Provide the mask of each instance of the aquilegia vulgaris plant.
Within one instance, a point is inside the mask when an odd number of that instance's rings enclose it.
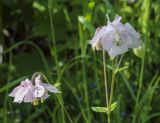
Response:
[[[106,107],[92,107],[93,110],[97,112],[102,112],[107,113],[108,117],[108,123],[112,122],[110,120],[111,112],[116,106],[117,102],[112,103],[113,94],[114,90],[115,76],[117,72],[124,70],[124,69],[128,67],[126,66],[120,68],[120,64],[122,60],[123,56],[124,53],[128,51],[129,48],[138,48],[140,45],[140,35],[137,31],[136,33],[135,29],[128,23],[123,24],[121,21],[121,17],[120,16],[116,17],[114,21],[111,22],[107,14],[107,18],[108,20],[107,25],[102,27],[103,28],[97,28],[97,29],[94,36],[90,42],[89,42],[94,50],[102,50],[103,52],[103,58],[104,76],[105,87],[106,97]],[[106,51],[107,51],[112,61],[112,64],[111,89],[110,96],[108,92],[108,91],[106,67],[105,52]],[[121,56],[119,59],[118,56],[121,55]],[[119,62],[114,62],[117,61]]]
[[[41,74],[37,72],[38,73],[34,73],[31,80],[27,79],[25,79],[25,80],[21,82],[21,84],[13,89],[13,90],[9,95],[9,96],[14,97],[14,102],[17,103],[25,102],[26,103],[30,102],[34,104],[38,104],[38,101],[41,100],[41,102],[49,97],[48,91],[54,93],[60,93],[60,92],[57,88],[50,84],[45,83],[43,82],[44,77],[41,75],[43,74]]]

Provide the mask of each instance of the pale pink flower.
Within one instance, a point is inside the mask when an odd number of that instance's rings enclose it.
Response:
[[[60,93],[60,92],[57,88],[50,84],[44,83],[42,81],[41,75],[39,73],[35,73],[35,75],[34,73],[31,80],[27,79],[21,82],[21,84],[15,88],[13,90],[9,95],[9,96],[14,97],[14,102],[18,103],[25,102],[32,102],[34,104],[35,101],[37,104],[40,98],[41,100],[42,101],[47,98],[48,98],[49,94],[48,96],[48,91],[54,93]]]
[[[44,83],[43,83],[41,79],[41,75],[38,75],[35,79],[34,95],[34,97],[38,98],[45,99],[49,96],[48,93],[48,91],[54,93],[60,93],[60,92],[57,88],[50,84]]]
[[[36,99],[35,98],[33,94],[33,87],[32,83],[29,79],[25,79],[27,80],[22,81],[20,85],[13,89],[13,90],[9,95],[9,96],[14,97],[14,102],[17,103],[21,103],[22,101],[27,102],[32,102]]]
[[[96,50],[103,50],[107,51],[110,56],[112,57],[116,57],[116,56],[124,53],[128,51],[128,48],[135,48],[139,46],[140,44],[140,34],[136,32],[132,26],[128,23],[127,22],[124,26],[121,22],[121,17],[116,17],[114,21],[112,22],[111,23],[108,17],[108,22],[107,26],[103,26],[102,28],[97,31],[96,32],[94,36],[90,42],[93,48],[94,46]]]

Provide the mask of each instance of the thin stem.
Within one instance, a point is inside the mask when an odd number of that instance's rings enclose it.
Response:
[[[55,38],[54,31],[53,23],[52,10],[51,12],[52,8],[49,8],[49,16],[51,28],[51,34],[53,46],[53,47],[52,49],[51,47],[51,52],[54,56],[55,63],[57,68],[57,74],[59,78],[59,72],[60,74],[59,69],[58,60],[57,51]],[[54,53],[52,52],[54,51]],[[48,6],[49,6],[49,5],[48,4]],[[53,51],[52,50],[53,48]]]
[[[57,78],[58,76],[57,82],[59,82],[61,78],[60,77],[60,73],[59,64],[57,52],[56,44],[54,30],[53,22],[52,9],[53,11],[52,4],[53,0],[48,0],[48,4],[49,14],[50,23],[51,29],[51,33],[52,41],[53,45],[52,43],[50,50],[51,48],[51,54],[53,55],[55,62],[57,70]],[[64,108],[64,103],[62,95],[60,95],[60,98],[62,103],[61,108],[62,122],[63,123],[65,123],[65,112],[64,114],[65,111],[64,110],[65,106]],[[60,87],[59,87],[60,89],[62,88]]]
[[[144,34],[145,32],[145,37],[144,48],[145,46],[144,51],[142,59],[142,62],[140,75],[139,86],[137,95],[137,99],[136,104],[138,103],[141,90],[143,78],[144,70],[145,61],[146,51],[148,41],[148,37],[149,29],[148,31],[149,25],[148,27],[149,23],[150,9],[150,0],[148,0],[147,3],[147,9],[146,7],[147,12],[145,13],[147,13],[146,24],[147,22],[146,26],[147,25]]]
[[[96,52],[93,52],[93,55],[94,59],[93,57],[94,61],[93,59],[94,64],[93,62],[94,66],[94,74],[96,82],[98,89],[97,87],[99,95],[101,95],[100,90],[100,83],[98,77],[98,71],[97,73],[98,70],[97,65],[96,61],[97,62]]]
[[[91,123],[91,119],[89,105],[89,101],[88,90],[87,86],[86,73],[87,73],[86,70],[85,60],[83,57],[82,62],[82,74],[83,78],[84,88],[85,101],[87,109],[88,123]],[[85,50],[85,46],[83,41],[84,41],[83,29],[81,23],[80,25],[80,21],[78,24],[79,28],[79,33],[80,43],[81,51],[81,55],[84,56],[86,51]]]
[[[108,118],[109,116],[108,120],[109,119],[108,122],[109,123],[110,123],[111,111],[111,107],[113,96],[114,89],[115,79],[116,72],[115,72],[119,67],[122,61],[124,54],[122,54],[119,61],[118,62],[117,66],[116,67],[115,69],[114,62],[113,60],[112,63],[112,75],[111,86],[111,90],[109,102],[108,113]]]
[[[114,88],[115,78],[115,72],[114,65],[114,61],[112,61],[112,66],[113,70],[112,71],[112,75],[111,86],[111,90],[110,97],[108,110],[109,114],[109,116],[108,116],[110,120],[111,114],[111,107],[113,95]],[[110,122],[111,121],[107,122],[110,123]]]
[[[70,123],[74,123],[73,122],[69,114],[65,108],[64,109],[65,113],[67,117],[70,122]],[[63,105],[63,101],[62,103],[61,97],[60,99],[59,97],[56,93],[56,96],[61,106]]]
[[[145,2],[145,9],[144,9],[145,11],[144,16],[143,23],[146,23],[144,27],[145,40],[144,45],[144,49],[141,65],[140,76],[137,95],[135,107],[134,111],[135,109],[135,114],[133,116],[133,121],[131,122],[135,123],[136,121],[136,115],[139,110],[139,106],[138,108],[139,105],[138,105],[140,97],[142,86],[144,74],[144,71],[145,67],[144,69],[146,56],[146,52],[149,36],[148,37],[149,33],[149,22],[150,12],[151,4],[151,0],[147,0],[143,1]]]
[[[108,108],[109,106],[109,100],[108,102],[109,99],[108,94],[108,90],[107,79],[106,66],[105,52],[103,49],[103,60],[104,74],[104,78],[105,86],[106,100],[106,104]],[[108,123],[110,120],[108,116],[108,118]],[[108,111],[107,114],[109,114]]]
[[[4,102],[4,116],[3,123],[7,123],[7,104],[8,94],[8,90],[7,88],[5,97]],[[11,75],[11,69],[9,68],[7,80],[7,85],[9,83]],[[9,66],[13,65],[12,64],[12,52],[10,52],[9,57]]]
[[[118,63],[115,70],[117,70],[119,67],[123,58],[124,54],[122,54]]]

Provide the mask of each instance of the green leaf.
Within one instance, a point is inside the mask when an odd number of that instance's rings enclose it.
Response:
[[[41,12],[44,12],[45,10],[45,6],[36,1],[34,1],[32,5],[33,7],[34,8]]]
[[[115,102],[111,104],[111,111],[112,111],[116,108],[117,104],[117,102]]]
[[[115,70],[115,73],[122,71],[128,68],[129,68],[129,66],[126,66],[119,68]]]
[[[58,87],[62,84],[59,82],[54,84],[55,87]]]
[[[107,69],[108,67],[110,70],[114,70],[113,69],[111,65],[107,65]]]
[[[92,110],[96,112],[100,112],[105,113],[109,110],[105,107],[92,107]]]
[[[83,24],[87,29],[93,33],[94,33],[95,29],[93,25],[88,21],[85,19],[86,18],[82,16],[78,16],[78,18],[79,22]]]
[[[96,112],[106,113],[108,110],[108,108],[106,107],[92,107],[92,110]],[[116,108],[117,104],[117,102],[115,102],[111,104],[111,111],[112,111]]]

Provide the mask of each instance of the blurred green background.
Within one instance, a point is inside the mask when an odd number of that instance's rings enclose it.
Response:
[[[103,75],[102,52],[93,52],[91,47],[87,44],[94,34],[96,28],[107,24],[106,13],[108,13],[112,21],[116,15],[122,16],[122,22],[128,22],[141,34],[142,44],[144,47],[145,57],[141,59],[133,54],[132,50],[126,53],[123,60],[122,65],[126,65],[130,67],[117,74],[116,81],[116,85],[113,100],[118,102],[116,109],[112,112],[111,123],[160,123],[160,87],[160,76],[159,72],[160,68],[160,12],[160,0],[47,0],[0,0],[0,47],[3,47],[3,55],[1,54],[0,59],[0,123],[58,123],[107,123],[107,115],[103,113],[97,113],[91,110],[92,106],[105,106],[105,95]],[[59,97],[61,101],[61,104],[53,93],[44,103],[34,106],[32,104],[28,103],[17,104],[13,103],[13,99],[8,96],[9,92],[22,80],[27,76],[30,77],[33,73],[41,70],[49,79],[51,84],[61,83],[59,88],[61,89],[62,93]],[[107,55],[108,76],[110,76],[110,61]],[[137,91],[140,87],[140,96],[136,106]],[[142,84],[139,83],[141,80]]]

